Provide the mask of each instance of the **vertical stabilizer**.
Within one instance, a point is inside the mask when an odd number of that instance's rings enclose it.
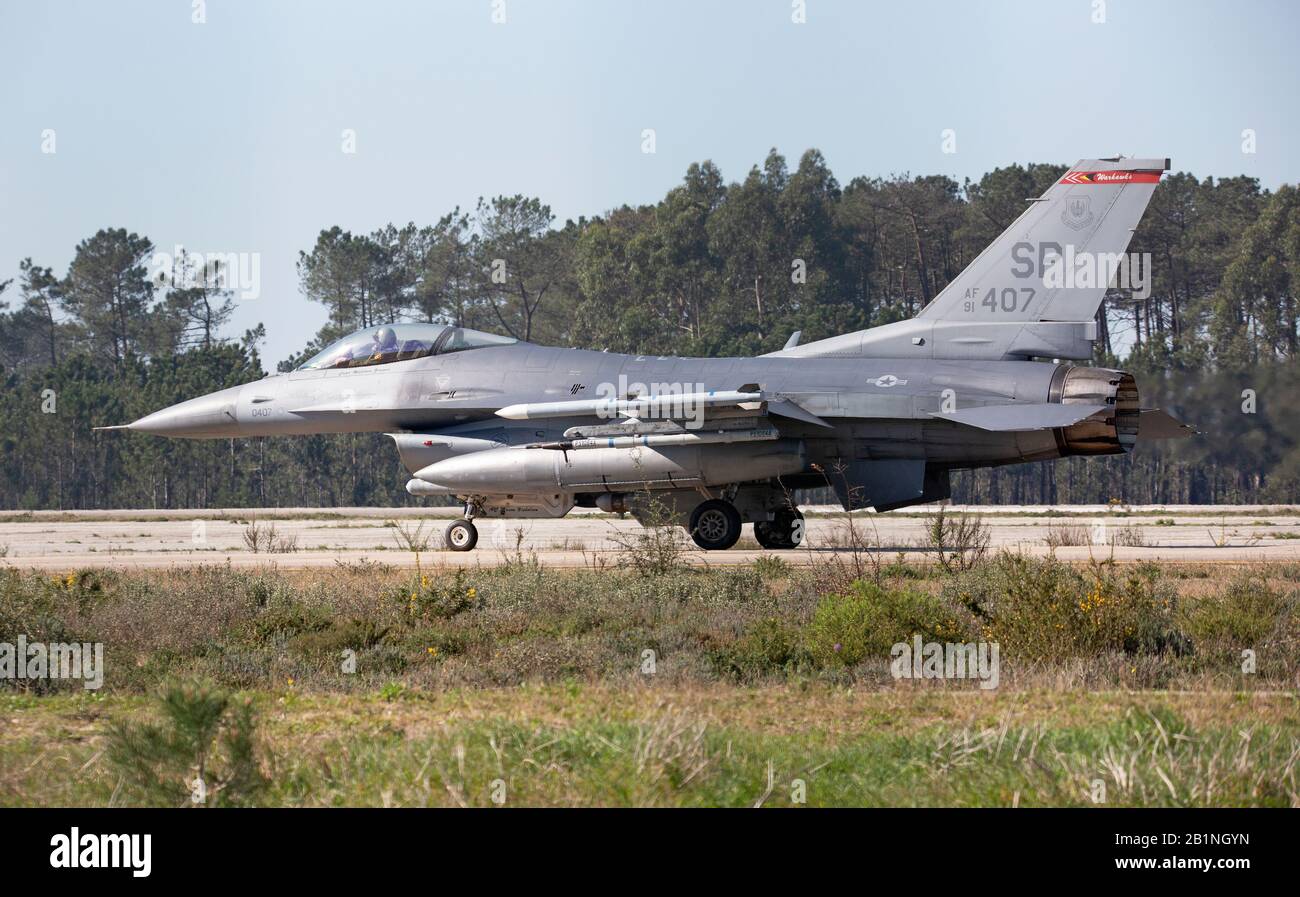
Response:
[[[1096,337],[1095,316],[1108,287],[1125,268],[1126,252],[1132,236],[1170,160],[1166,159],[1088,159],[1075,164],[963,270],[914,318],[784,349],[772,355],[800,357],[901,357],[922,359],[989,360],[1035,357],[1089,359]]]
[[[920,319],[981,322],[1042,321],[1086,322],[1093,319],[1113,275],[1169,161],[1165,159],[1081,160],[1039,198],[916,316]]]

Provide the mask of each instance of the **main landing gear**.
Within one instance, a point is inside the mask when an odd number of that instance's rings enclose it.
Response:
[[[717,499],[710,499],[697,506],[691,515],[689,529],[692,538],[699,547],[705,550],[723,550],[731,548],[738,540],[741,533],[742,521],[739,513],[730,502]]]
[[[798,509],[785,509],[777,512],[772,521],[756,521],[753,528],[755,539],[764,549],[792,549],[798,547],[802,541],[805,529],[804,517]]]
[[[472,520],[477,509],[472,501],[467,501],[465,506],[464,517],[453,522],[449,525],[445,533],[445,539],[447,547],[454,551],[470,551],[476,546],[478,538],[478,532]]]
[[[689,531],[695,544],[707,551],[730,549],[738,541],[742,526],[742,516],[731,502],[720,499],[711,499],[698,505],[690,517]],[[764,549],[794,549],[800,545],[804,537],[805,525],[803,514],[796,508],[786,507],[776,512],[773,520],[754,522],[754,537]]]

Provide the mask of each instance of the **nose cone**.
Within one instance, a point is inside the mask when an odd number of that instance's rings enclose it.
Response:
[[[171,406],[146,416],[128,425],[130,430],[171,437],[195,438],[236,436],[241,434],[236,413],[237,400],[243,387],[237,386]]]

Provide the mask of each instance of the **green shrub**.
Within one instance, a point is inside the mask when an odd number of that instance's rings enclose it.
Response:
[[[31,641],[61,641],[65,630],[62,620],[57,616],[58,586],[31,576],[24,576],[13,570],[0,571],[0,639],[12,640],[22,632]]]
[[[788,563],[780,557],[775,555],[762,555],[755,559],[753,564],[755,572],[762,581],[784,579],[789,575],[790,569]]]
[[[773,675],[790,673],[807,666],[807,654],[802,646],[799,630],[776,618],[763,618],[751,624],[739,638],[733,641],[712,645],[708,650],[708,657],[716,674],[722,678],[750,681]]]
[[[331,621],[325,609],[318,606],[309,606],[297,600],[279,598],[263,608],[249,623],[250,636],[255,643],[264,644],[293,638],[303,633],[319,632],[330,627]]]
[[[829,668],[853,666],[872,656],[887,660],[893,644],[909,641],[918,633],[927,641],[966,641],[971,628],[969,617],[960,610],[947,606],[935,596],[912,588],[884,588],[868,581],[856,581],[845,594],[826,596],[821,600],[805,630],[805,642],[814,661]]]
[[[1003,553],[987,564],[960,575],[945,585],[942,596],[951,604],[967,608],[979,621],[982,639],[999,643],[1003,655],[1030,660],[1057,660],[1112,651],[1140,653],[1185,652],[1190,641],[1174,624],[1175,592],[1153,566],[1141,566],[1121,574],[1105,564],[1096,564],[1085,574],[1052,558],[1034,558]]]
[[[36,574],[24,575],[8,570],[0,573],[0,641],[12,643],[22,634],[29,644],[78,642],[85,641],[69,618],[79,616],[93,598],[83,591],[77,574],[48,578]],[[43,694],[61,690],[82,689],[80,681],[50,677],[17,679],[3,676],[0,680],[0,689],[12,689]]]
[[[411,650],[416,650],[432,656],[443,657],[464,654],[469,642],[465,635],[435,626],[430,626],[411,631],[402,637],[401,644]]]
[[[346,649],[360,651],[372,647],[382,639],[387,631],[387,627],[382,627],[372,620],[363,620],[354,618],[347,620],[334,620],[325,628],[300,633],[291,641],[290,646],[299,653],[309,656],[336,655]]]
[[[480,601],[476,587],[467,584],[465,570],[457,569],[451,577],[420,576],[407,587],[390,592],[390,599],[400,602],[404,609],[404,617],[408,623],[414,625],[438,619],[449,619],[478,606]]]
[[[1185,602],[1180,615],[1184,626],[1200,651],[1235,655],[1244,649],[1262,651],[1271,646],[1275,648],[1275,653],[1294,659],[1300,646],[1300,616],[1297,612],[1297,593],[1277,590],[1253,573],[1241,573],[1218,592]]]

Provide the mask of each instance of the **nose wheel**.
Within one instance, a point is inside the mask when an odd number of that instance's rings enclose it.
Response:
[[[464,509],[464,517],[451,523],[445,532],[445,540],[447,547],[454,551],[471,551],[475,546],[478,539],[478,532],[471,519],[480,511],[480,503],[474,496],[466,497]]]
[[[477,529],[470,519],[459,519],[450,524],[445,533],[445,539],[447,547],[454,551],[471,551],[475,546],[478,539]]]
[[[703,550],[723,550],[731,548],[738,540],[741,532],[742,522],[739,513],[731,503],[721,500],[713,499],[702,503],[692,512],[689,529],[693,540]]]

